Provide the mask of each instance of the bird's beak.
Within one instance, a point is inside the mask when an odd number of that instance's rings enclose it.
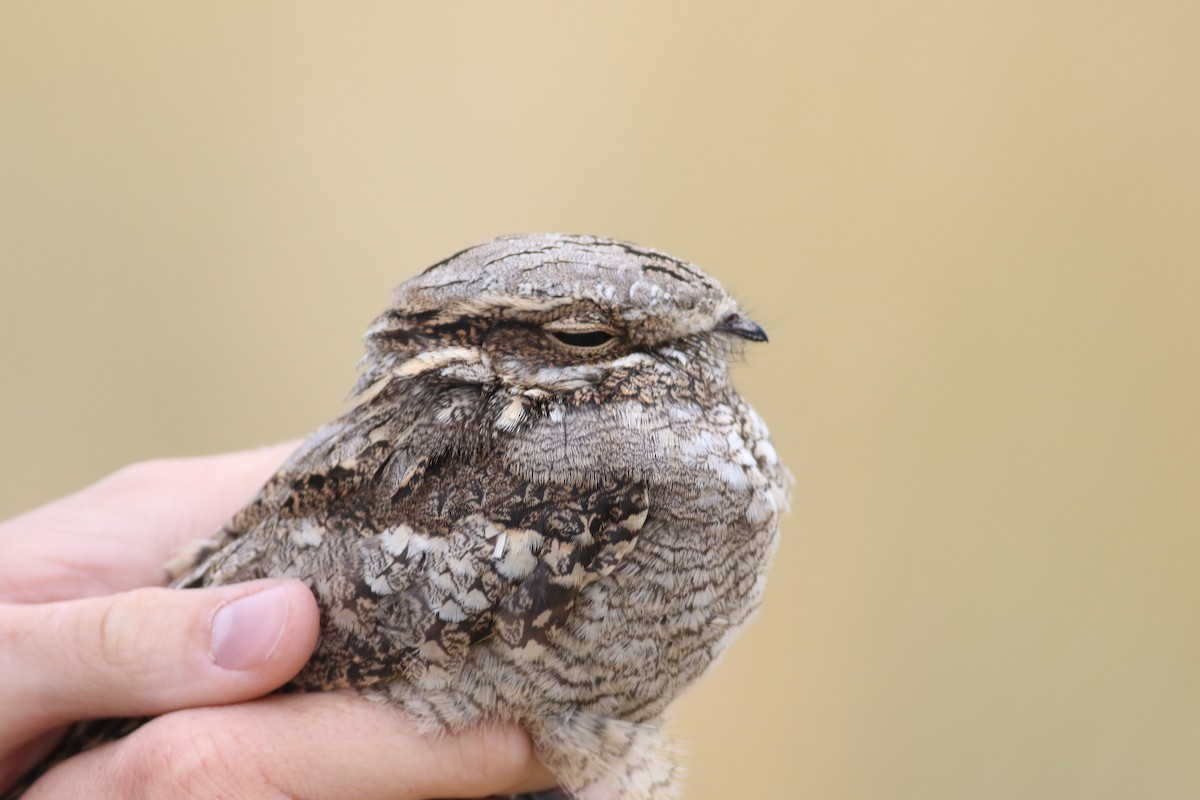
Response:
[[[730,313],[715,326],[716,331],[729,333],[750,341],[761,342],[768,342],[768,337],[764,329],[758,324],[741,313]]]

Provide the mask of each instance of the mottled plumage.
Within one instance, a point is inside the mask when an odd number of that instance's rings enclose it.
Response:
[[[689,264],[632,244],[581,236],[539,235],[498,239],[459,253],[403,284],[367,333],[362,373],[346,414],[312,435],[173,585],[192,588],[276,576],[294,576],[309,582],[323,610],[322,634],[315,654],[292,684],[307,691],[350,687],[403,706],[431,731],[460,728],[482,718],[517,719],[532,733],[540,757],[578,799],[676,797],[678,768],[659,732],[667,705],[708,667],[758,605],[775,540],[785,478],[762,422],[730,385],[726,358],[738,340],[765,340],[765,336],[713,279]]]

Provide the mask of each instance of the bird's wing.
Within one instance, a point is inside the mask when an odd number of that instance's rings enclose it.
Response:
[[[330,599],[323,643],[299,680],[306,687],[365,685],[400,677],[428,685],[451,677],[472,645],[494,636],[512,648],[544,645],[568,618],[582,589],[612,572],[633,546],[649,511],[645,485],[608,478],[588,487],[529,483],[509,473],[493,475],[485,464],[435,463],[413,495],[397,507],[392,523],[356,541],[347,574],[316,590]]]
[[[348,414],[312,435],[220,533],[210,552],[175,586],[194,587],[284,575],[306,579],[323,610],[323,633],[316,653],[296,683],[305,688],[368,685],[403,675],[413,679],[455,669],[472,644],[494,636],[513,648],[543,645],[566,620],[583,588],[611,572],[634,545],[649,510],[646,484],[606,474],[583,484],[529,480],[506,467],[493,433],[469,422],[487,400],[478,387],[442,388],[425,402],[378,403]]]
[[[447,432],[445,417],[478,401],[478,391],[468,393],[451,391],[438,394],[432,402],[379,403],[354,407],[340,418],[311,434],[244,507],[209,540],[196,549],[181,567],[173,570],[175,588],[188,588],[251,579],[250,562],[287,550],[276,545],[306,525],[321,524],[330,519],[367,531],[377,527],[380,519],[394,516],[395,510],[419,486],[429,466],[463,445]],[[279,564],[262,563],[261,573],[279,572]]]

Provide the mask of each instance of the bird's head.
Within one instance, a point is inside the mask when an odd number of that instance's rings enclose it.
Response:
[[[729,346],[737,340],[766,341],[765,331],[748,317],[715,280],[696,267],[646,247],[596,237],[548,234],[504,237],[461,251],[399,286],[392,304],[368,330],[364,374],[357,391],[362,393],[397,379],[417,379],[435,384],[477,385],[533,399],[555,398],[580,404],[616,394],[652,402],[658,392],[687,392],[689,385],[725,380]]]

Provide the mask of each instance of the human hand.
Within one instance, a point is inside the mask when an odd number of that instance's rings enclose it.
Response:
[[[314,598],[300,581],[274,580],[188,591],[151,588],[164,580],[162,565],[186,543],[212,534],[262,483],[289,452],[287,447],[197,459],[151,462],[127,468],[85,490],[0,525],[0,718],[0,793],[48,753],[71,722],[100,716],[157,716],[128,736],[66,760],[37,781],[25,799],[155,797],[420,798],[482,796],[550,787],[555,781],[534,757],[529,737],[516,726],[488,725],[452,736],[424,738],[405,714],[347,693],[264,695],[286,682],[304,665],[316,642],[320,617]]]

